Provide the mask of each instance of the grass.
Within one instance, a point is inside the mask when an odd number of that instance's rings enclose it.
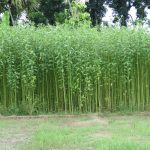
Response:
[[[131,116],[123,115],[111,115],[107,114],[107,116],[99,117],[96,115],[83,116],[79,117],[61,118],[44,118],[46,117],[35,119],[30,119],[24,118],[20,120],[14,119],[0,119],[0,149],[5,150],[10,149],[19,150],[21,149],[26,150],[30,149],[31,150],[83,150],[91,149],[89,150],[150,150],[150,116],[142,115],[136,114],[138,115],[129,115]]]

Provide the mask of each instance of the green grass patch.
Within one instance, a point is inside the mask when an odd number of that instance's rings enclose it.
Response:
[[[97,140],[94,144],[95,150],[149,150],[150,146],[150,145],[149,141],[144,142],[131,140],[127,138],[117,137],[119,138],[115,138],[109,139],[108,138]]]
[[[123,116],[119,115],[108,115],[108,117],[99,117],[96,115],[92,115],[85,117],[55,118],[43,119],[45,118],[33,119],[11,120],[1,120],[0,125],[1,133],[5,133],[6,136],[3,136],[3,138],[0,138],[0,143],[1,147],[7,146],[8,149],[12,149],[13,141],[17,141],[14,146],[14,149],[17,150],[23,149],[24,150],[47,150],[51,149],[66,150],[82,150],[86,149],[97,150],[149,150],[150,148],[150,127],[149,129],[150,123],[150,117],[148,116],[132,115],[128,116],[124,115]],[[2,143],[3,140],[6,141]],[[6,142],[6,145],[3,144]]]

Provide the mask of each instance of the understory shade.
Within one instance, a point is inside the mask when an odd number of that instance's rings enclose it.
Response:
[[[33,111],[52,112],[61,112],[63,111],[72,113],[75,112],[96,112],[105,110],[110,111],[130,110],[131,111],[150,111],[150,34],[141,29],[113,28],[101,28],[99,32],[95,27],[94,29],[84,27],[74,28],[64,26],[52,27],[42,27],[38,28],[30,27],[18,27],[4,28],[0,28],[0,104],[4,107],[8,108],[12,106],[23,110],[25,106],[31,114]]]

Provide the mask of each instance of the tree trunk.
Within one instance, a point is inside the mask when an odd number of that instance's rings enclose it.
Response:
[[[8,1],[8,5],[9,17],[9,24],[10,26],[14,26],[14,20],[12,15],[11,10],[12,1],[10,0]]]

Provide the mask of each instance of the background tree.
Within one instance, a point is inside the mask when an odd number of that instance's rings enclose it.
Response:
[[[48,23],[48,18],[46,18],[42,12],[38,11],[31,11],[28,16],[28,19],[34,23],[36,27],[37,26],[40,24],[42,24],[47,25]]]
[[[91,24],[90,15],[90,14],[85,11],[86,7],[86,5],[82,3],[76,1],[72,1],[72,2],[68,10],[67,11],[68,14],[66,15],[65,22],[70,24],[74,26],[79,26],[84,24],[89,25]],[[70,11],[70,7],[71,9],[71,14]]]
[[[102,21],[102,19],[105,15],[106,11],[106,7],[104,5],[106,1],[107,0],[89,0],[89,2],[86,2],[87,8],[87,12],[91,13],[90,14],[91,19],[93,27],[94,26],[97,24],[100,24]]]
[[[127,26],[127,24],[129,17],[130,17],[129,12],[131,8],[131,7],[135,7],[137,11],[136,16],[137,14],[137,19],[143,20],[146,16],[146,13],[145,8],[149,6],[150,5],[150,1],[148,0],[107,0],[107,4],[110,5],[108,6],[114,10],[114,15],[115,17],[114,22],[120,20],[120,24],[123,26]],[[118,19],[118,20],[116,19],[117,17]]]
[[[30,20],[35,22],[36,24],[41,23],[46,24],[48,20],[48,23],[54,25],[56,23],[55,14],[58,13],[63,12],[66,7],[67,3],[66,5],[65,0],[41,0],[39,1],[39,5],[37,9],[37,10],[30,13],[29,18]]]
[[[109,7],[113,9],[114,11],[114,18],[115,16],[114,22],[118,21],[120,18],[120,24],[123,26],[127,26],[127,21],[129,18],[129,11],[132,6],[131,4],[131,0],[111,0],[113,1],[108,1],[109,3]]]
[[[66,8],[70,14],[68,15],[72,15],[73,10],[72,9],[72,0],[1,0],[0,3],[0,13],[4,12],[5,10],[9,11],[10,17],[10,25],[16,24],[15,23],[20,17],[24,10],[27,15],[28,19],[35,23],[36,25],[40,23],[46,24],[50,24],[55,25],[57,21],[58,17],[60,22],[60,17],[61,19],[61,23],[64,23],[65,17],[66,19],[65,12]],[[130,8],[135,7],[137,11],[137,20],[143,20],[145,19],[147,14],[146,13],[145,9],[150,7],[150,0],[89,0],[89,2],[86,2],[86,7],[87,5],[86,11],[90,13],[91,20],[94,27],[97,24],[101,24],[102,20],[102,19],[105,15],[106,11],[106,5],[113,9],[114,13],[113,12],[114,18],[114,22],[115,22],[119,21],[121,26],[127,26],[128,20],[131,16],[129,14]]]
[[[148,0],[135,0],[134,5],[137,10],[137,19],[139,19],[143,20],[146,16],[147,15],[145,10],[146,6],[148,8],[150,8],[150,1]]]
[[[5,11],[9,11],[10,17],[10,25],[14,25],[15,23],[19,18],[21,14],[25,9],[26,13],[29,13],[30,10],[36,7],[38,0],[2,0],[0,3],[0,13],[4,12]]]

